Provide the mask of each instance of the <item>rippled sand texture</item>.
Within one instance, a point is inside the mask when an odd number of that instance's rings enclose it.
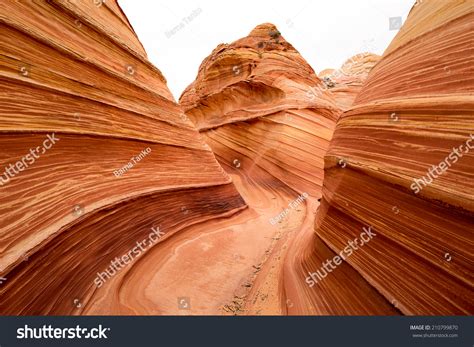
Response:
[[[115,1],[70,1],[0,1],[0,169],[16,163],[53,133],[60,140],[32,164],[0,187],[0,274],[7,279],[0,285],[0,314],[72,314],[84,309],[96,291],[95,274],[104,270],[115,257],[125,254],[140,241],[149,235],[152,227],[160,227],[164,240],[185,227],[207,220],[230,215],[247,206],[199,134],[175,102],[160,71],[148,61],[144,50],[125,16]],[[113,173],[147,148],[152,150],[119,178]]]
[[[325,162],[325,177],[321,207],[316,217],[316,235],[334,252],[340,251],[367,226],[372,226],[377,236],[368,244],[347,259],[348,264],[365,278],[367,282],[401,313],[423,315],[474,314],[473,273],[474,197],[474,148],[468,153],[464,153],[450,168],[417,194],[410,188],[414,179],[427,175],[432,165],[437,165],[449,155],[454,147],[463,146],[474,132],[474,96],[473,46],[474,34],[472,27],[474,19],[472,2],[431,0],[413,7],[406,22],[373,70],[356,98],[354,106],[342,115],[338,122]],[[304,271],[315,271],[316,263],[313,258],[320,256],[316,252],[303,263]],[[325,282],[315,287],[313,295],[317,298]],[[338,300],[349,302],[348,297],[340,291]]]

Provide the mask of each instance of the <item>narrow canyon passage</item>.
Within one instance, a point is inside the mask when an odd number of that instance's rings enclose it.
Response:
[[[256,310],[263,314],[285,314],[284,295],[279,288],[285,250],[289,240],[300,232],[302,227],[311,228],[314,213],[308,209],[303,199],[295,208],[289,208],[289,203],[298,198],[298,194],[262,170],[255,167],[249,176],[243,168],[227,167],[235,185],[249,207],[229,217],[203,222],[182,230],[147,251],[144,255],[105,284],[90,301],[91,305],[84,309],[83,314],[149,314],[174,315],[217,314],[246,314]],[[270,220],[283,212],[288,207],[290,212],[272,226]],[[252,310],[246,311],[247,297],[254,298],[259,302],[251,304]],[[189,305],[179,305],[181,299]],[[254,293],[256,283],[258,291]]]
[[[273,23],[261,23],[239,40],[217,45],[204,60],[179,99],[174,98],[161,71],[152,63],[117,1],[108,0],[97,7],[92,2],[54,1],[0,1],[0,11],[10,14],[0,19],[0,168],[0,265],[0,314],[7,315],[465,315],[474,313],[474,281],[473,270],[474,222],[474,76],[471,59],[474,14],[468,1],[431,0],[413,7],[405,23],[381,57],[364,51],[346,61],[339,69],[325,69],[318,74]],[[376,235],[359,248],[351,246],[367,228]],[[322,265],[334,260],[336,267]],[[142,240],[152,241],[143,249]]]

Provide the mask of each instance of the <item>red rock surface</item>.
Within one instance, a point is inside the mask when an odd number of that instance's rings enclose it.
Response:
[[[67,315],[136,314],[160,315],[225,314],[328,315],[473,314],[473,200],[474,152],[466,153],[445,173],[416,195],[410,188],[413,180],[422,176],[474,133],[473,110],[472,29],[473,14],[467,2],[432,0],[417,5],[380,61],[373,55],[349,59],[330,90],[273,24],[258,25],[248,36],[233,43],[220,45],[203,62],[195,79],[176,104],[160,71],[148,61],[144,50],[116,1],[0,2],[0,168],[16,163],[53,133],[60,140],[24,170],[0,185],[0,275],[8,278],[0,285],[0,315],[63,314]],[[319,283],[309,287],[307,276],[339,253],[369,225],[377,236],[355,252]],[[97,273],[104,272],[114,258],[123,256],[159,226],[161,237],[99,287],[95,282]],[[147,154],[118,178],[113,173],[149,147]]]
[[[74,314],[82,312],[98,291],[94,282],[97,272],[103,272],[115,257],[121,256],[149,235],[153,226],[159,226],[164,234],[162,241],[189,225],[231,214],[246,207],[244,202],[206,144],[175,102],[160,71],[150,63],[132,28],[115,1],[70,1],[33,2],[0,1],[0,167],[3,175],[4,168],[21,160],[30,150],[42,145],[48,134],[55,134],[59,141],[27,167],[12,178],[5,176],[0,187],[0,274],[8,279],[0,286],[0,314]],[[149,147],[149,152],[122,176],[116,177],[114,173]],[[115,295],[117,287],[108,287],[107,295]]]
[[[329,93],[323,90],[321,81],[303,58],[283,37],[275,26],[267,23],[257,26],[248,36],[230,44],[221,44],[201,64],[196,80],[187,88],[180,99],[180,103],[189,117],[203,134],[219,160],[224,165],[232,165],[236,159],[247,171],[251,171],[253,166],[258,166],[299,193],[305,192],[319,198],[323,175],[323,158],[331,138],[335,122],[340,112]]]
[[[298,271],[303,260],[316,253],[315,264],[333,254],[331,249],[312,233],[315,211],[319,204],[317,200],[321,195],[323,157],[332,133],[334,123],[341,111],[335,104],[331,93],[298,53],[281,35],[276,27],[271,24],[258,25],[247,37],[228,45],[219,45],[201,65],[197,78],[186,90],[180,100],[185,112],[205,136],[222,166],[231,174],[238,189],[248,203],[251,211],[266,213],[262,208],[270,204],[280,206],[279,211],[287,211],[275,225],[256,224],[247,231],[260,233],[274,229],[273,241],[258,264],[254,265],[255,271],[236,293],[234,299],[222,307],[226,314],[397,314],[396,310],[353,268],[345,264],[325,283],[325,291],[315,298],[309,286],[300,287],[301,275]],[[288,207],[302,192],[310,195],[296,208]],[[255,238],[260,244],[265,241]]]
[[[474,148],[460,157],[441,175],[417,194],[411,187],[415,180],[427,175],[430,168],[449,157],[454,148],[463,145],[463,152],[468,148],[466,142],[474,133],[474,75],[472,60],[473,20],[472,3],[464,1],[441,1],[426,1],[413,7],[406,22],[373,70],[358,95],[352,108],[343,114],[339,120],[325,162],[325,176],[322,203],[316,217],[316,235],[328,248],[337,253],[366,226],[372,226],[377,236],[360,251],[353,254],[346,262],[403,314],[434,315],[474,314],[473,248],[474,224]],[[317,270],[317,242],[312,253],[302,263],[301,274]],[[313,287],[314,303],[327,289],[327,282]],[[335,290],[332,302],[350,302],[349,296]],[[346,279],[339,284],[349,286],[350,282]]]

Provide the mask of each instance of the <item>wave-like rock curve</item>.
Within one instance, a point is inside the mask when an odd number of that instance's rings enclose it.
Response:
[[[412,9],[406,22],[373,70],[357,96],[354,105],[340,117],[325,160],[325,176],[321,206],[316,217],[315,233],[333,252],[338,253],[366,227],[371,226],[377,236],[346,260],[364,279],[402,314],[434,315],[472,314],[474,310],[473,246],[474,216],[474,144],[474,121],[472,111],[474,107],[474,76],[472,64],[473,19],[472,4],[464,1],[434,1],[418,3]],[[318,255],[314,254],[302,262],[304,273],[316,271],[317,264],[312,259]],[[322,290],[323,283],[314,287],[316,291]],[[348,299],[341,292],[339,300]]]
[[[161,230],[152,238],[158,243],[167,239],[184,227],[217,217],[227,216],[245,208],[245,203],[207,145],[175,102],[160,71],[150,63],[132,28],[116,1],[64,1],[32,2],[0,1],[0,166],[2,170],[0,193],[0,272],[6,279],[0,288],[1,314],[76,314],[83,311],[98,292],[114,295],[118,289],[96,281],[97,274],[103,272],[116,257],[121,257],[154,230]],[[145,249],[138,254],[145,257]]]

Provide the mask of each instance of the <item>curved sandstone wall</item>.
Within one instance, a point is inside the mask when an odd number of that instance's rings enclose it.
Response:
[[[419,3],[413,7],[406,22],[384,54],[379,63],[374,67],[352,106],[339,120],[325,160],[325,176],[322,202],[316,218],[315,230],[317,235],[336,255],[343,251],[348,241],[358,237],[364,228],[371,227],[376,236],[360,250],[355,251],[345,261],[402,314],[433,315],[470,314],[474,313],[473,279],[474,185],[474,73],[472,68],[473,14],[471,2],[432,0]],[[302,271],[306,274],[316,272],[318,265],[313,254],[304,258]],[[324,289],[326,279],[313,287],[313,295],[318,296]],[[334,297],[341,301],[348,300],[347,296],[336,291]]]
[[[112,260],[127,253],[155,230],[148,243],[165,240],[186,226],[235,212],[245,207],[244,202],[206,144],[175,102],[160,71],[147,60],[146,53],[116,1],[0,1],[0,140],[0,273],[8,280],[0,287],[1,314],[77,314],[82,312],[97,293],[107,291],[108,296],[114,296],[120,286],[103,286],[107,278],[97,279],[97,273],[103,273]],[[145,248],[138,255],[147,254]]]

